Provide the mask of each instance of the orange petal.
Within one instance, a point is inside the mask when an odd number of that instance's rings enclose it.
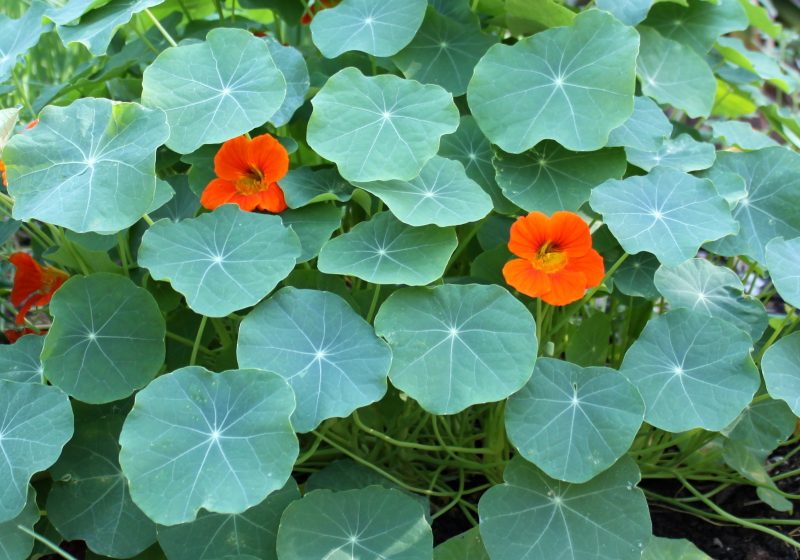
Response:
[[[537,254],[541,246],[550,239],[550,219],[544,214],[540,212],[531,212],[526,216],[518,218],[511,227],[510,238],[508,245],[509,250],[514,254],[520,257],[533,260],[537,258]]]
[[[250,170],[250,163],[248,157],[248,147],[251,141],[244,135],[225,141],[215,156],[214,161],[215,172],[217,177],[230,181],[234,181],[247,174]]]
[[[8,260],[16,267],[11,294],[11,303],[16,307],[18,307],[28,300],[32,306],[32,296],[38,292],[43,286],[42,268],[28,253],[19,252],[11,255]]]
[[[592,288],[600,284],[605,274],[604,263],[602,256],[595,249],[590,249],[585,255],[578,257],[570,257],[567,265],[565,269],[566,272],[582,272],[586,279],[586,288]]]
[[[556,246],[562,251],[567,253],[571,257],[580,256],[585,254],[591,249],[592,241],[589,227],[581,217],[572,212],[559,211],[555,213],[551,219],[550,224],[551,239]]]
[[[535,298],[551,290],[551,282],[548,275],[534,268],[529,261],[522,259],[515,259],[506,263],[503,269],[503,274],[506,282],[520,292]]]
[[[6,173],[6,169],[5,165],[1,159],[0,162],[0,177],[2,181],[2,185],[3,187],[7,187],[8,186]]]
[[[201,196],[201,204],[207,209],[212,210],[222,205],[231,201],[238,194],[234,184],[226,180],[220,179],[214,179],[206,187]]]
[[[260,193],[260,201],[257,208],[273,213],[280,213],[287,209],[283,191],[282,190],[277,183],[271,183],[268,188]]]
[[[268,134],[264,134],[254,138],[250,144],[248,149],[249,151],[248,160],[250,164],[258,169],[263,175],[262,182],[269,184],[275,183],[284,177],[288,171],[289,165],[289,159],[288,152],[275,138]]]
[[[541,295],[541,299],[547,303],[556,306],[563,306],[578,300],[582,298],[586,290],[586,278],[583,272],[572,272],[565,270],[549,275],[551,286],[549,291]]]

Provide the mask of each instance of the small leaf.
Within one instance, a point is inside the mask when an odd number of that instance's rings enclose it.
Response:
[[[270,494],[286,485],[298,452],[298,443],[289,420],[295,406],[294,396],[288,385],[277,374],[245,369],[214,373],[197,366],[189,366],[159,377],[136,395],[136,403],[125,421],[120,438],[120,461],[134,501],[149,517],[159,524],[172,525],[194,521],[200,508],[211,512],[238,514],[260,503]]]
[[[434,560],[490,560],[482,541],[478,527],[474,527],[467,531],[449,539],[434,549]]]
[[[653,537],[645,548],[642,556],[642,560],[713,560],[708,556],[697,548],[689,541],[685,539],[672,539],[657,537]]]
[[[764,306],[756,299],[743,296],[744,285],[736,273],[725,267],[717,266],[705,259],[691,259],[673,268],[661,267],[655,272],[655,284],[658,290],[667,300],[672,308],[686,308],[708,316],[721,318],[748,333],[753,341],[758,341],[768,326],[768,318]]]
[[[383,303],[375,319],[375,331],[388,341],[393,351],[393,361],[389,376],[395,386],[419,402],[424,409],[435,414],[454,414],[472,405],[504,399],[521,388],[531,376],[536,358],[537,344],[535,324],[528,309],[504,289],[495,285],[446,285],[431,288],[407,288],[396,291]]]
[[[433,226],[411,227],[399,221],[389,212],[381,212],[368,221],[359,223],[348,232],[329,241],[322,247],[317,265],[319,270],[324,273],[353,275],[374,284],[426,285],[441,277],[457,245],[457,236],[452,228],[440,228]]]
[[[434,7],[429,7],[421,27],[409,45],[391,58],[407,79],[439,85],[457,96],[464,95],[475,66],[490,47],[498,42],[497,37],[481,33],[479,24],[475,21],[465,25],[438,14]]]
[[[719,139],[724,141],[725,145],[732,146],[736,146],[744,150],[757,150],[763,148],[771,147],[779,145],[774,140],[765,134],[757,131],[747,122],[735,121],[716,121],[710,123],[715,139]]]
[[[128,489],[128,484],[119,466],[119,436],[128,406],[110,405],[102,408],[75,403],[75,435],[65,448],[59,460],[50,470],[54,482],[47,499],[48,518],[65,540],[82,540],[96,553],[117,558],[129,558],[143,551],[156,541],[156,527],[132,501]]]
[[[13,19],[0,13],[0,84],[10,79],[13,71],[17,64],[19,58],[24,55],[39,42],[40,37],[48,29],[42,22],[42,17],[49,7],[41,0],[30,2],[30,6],[19,19]]]
[[[98,273],[87,277],[75,276],[61,286],[51,300],[50,311],[53,316],[53,323],[47,335],[42,352],[42,361],[45,377],[72,397],[87,403],[107,403],[130,396],[134,391],[143,387],[155,377],[164,362],[165,352],[165,323],[157,304],[148,291],[138,287],[126,277],[108,273]]]
[[[460,162],[435,156],[425,164],[417,177],[408,181],[377,181],[366,183],[356,183],[356,185],[383,200],[395,216],[401,221],[412,226],[435,225],[442,227],[459,225],[479,220],[488,214],[493,208],[491,199],[478,184],[468,177],[463,166]]]
[[[717,2],[699,1],[692,2],[686,7],[670,2],[656,2],[644,24],[654,28],[663,36],[688,46],[701,55],[705,55],[711,48],[719,36],[734,31],[741,31],[748,28],[748,18],[739,0],[718,0]]]
[[[395,54],[407,45],[414,37],[423,21],[427,5],[427,0],[405,0],[400,3],[376,2],[372,0],[343,0],[338,6],[322,11],[315,16],[311,24],[312,40],[325,58],[334,58],[348,51],[361,51],[377,57],[387,57]]]
[[[20,337],[14,344],[0,345],[0,380],[14,381],[25,383],[43,383],[43,369],[40,357],[45,337],[32,334]]]
[[[666,103],[684,111],[691,117],[709,117],[714,101],[717,85],[711,69],[703,57],[685,45],[661,36],[655,29],[640,26],[641,47],[637,61],[637,70],[643,93],[661,103]]]
[[[793,434],[797,423],[797,419],[788,405],[783,400],[765,399],[756,400],[747,407],[732,424],[726,427],[722,432],[728,439],[741,445],[763,465],[773,451]]]
[[[481,537],[492,560],[536,560],[568,556],[577,559],[610,560],[639,560],[644,545],[651,536],[651,524],[646,500],[642,491],[634,486],[641,480],[639,470],[632,459],[625,457],[610,469],[585,484],[570,484],[551,479],[534,466],[517,455],[507,466],[504,475],[505,483],[491,488],[481,497],[479,505]]]
[[[613,275],[614,286],[623,294],[636,297],[641,297],[654,300],[660,295],[654,283],[654,275],[660,264],[657,258],[653,255],[645,252],[641,252],[626,259]],[[610,267],[614,262],[606,264]]]
[[[611,131],[607,146],[612,147],[625,147],[647,151],[657,151],[663,141],[671,135],[673,126],[659,106],[650,97],[638,96],[634,98],[634,111],[630,118],[617,128]]]
[[[567,361],[578,366],[600,366],[605,365],[609,349],[612,329],[611,320],[606,314],[596,313],[582,320],[580,324],[570,339],[565,351]]]
[[[308,124],[307,143],[320,155],[336,163],[342,176],[349,181],[410,180],[417,176],[426,162],[437,153],[441,136],[455,131],[458,125],[458,112],[451,95],[439,86],[422,84],[390,75],[366,77],[355,68],[348,67],[331,77],[312,100],[314,108]],[[321,15],[334,10],[324,10]]]
[[[277,551],[279,560],[315,560],[323,558],[379,558],[383,560],[432,560],[433,534],[420,505],[411,498],[398,491],[374,486],[362,489],[337,492],[317,491],[307,494],[303,499],[290,504],[283,515],[278,533]]]
[[[166,48],[144,72],[142,84],[142,101],[144,105],[161,109],[166,113],[171,132],[166,144],[172,150],[182,154],[188,154],[205,144],[219,143],[263,125],[280,110],[287,95],[287,83],[274,61],[266,43],[245,30],[225,28],[217,28],[209,32],[205,42]]]
[[[635,148],[626,148],[625,153],[629,162],[647,171],[651,170],[657,166],[669,167],[686,172],[702,170],[712,166],[716,158],[716,151],[714,145],[709,143],[695,141],[689,134],[682,134],[674,138],[664,139],[656,150],[643,151]]]
[[[356,409],[377,401],[386,393],[386,380],[391,361],[391,352],[386,344],[376,336],[371,326],[352,310],[346,301],[333,293],[313,290],[300,290],[287,286],[256,307],[241,323],[237,348],[237,359],[240,367],[255,368],[278,373],[289,383],[297,396],[297,407],[292,416],[292,423],[296,431],[303,433],[313,430],[324,420],[334,417],[347,417]]]
[[[4,418],[0,425],[0,524],[20,515],[28,502],[28,484],[35,473],[47,469],[58,459],[63,447],[73,434],[73,416],[68,397],[56,387],[33,383],[22,383],[0,380],[0,417]]]
[[[796,308],[800,308],[800,272],[797,265],[797,257],[800,253],[800,237],[786,241],[782,238],[775,238],[766,245],[766,264],[769,270],[770,278],[782,299]]]
[[[519,155],[499,153],[494,161],[497,182],[503,191],[504,196],[526,211],[540,211],[549,215],[557,211],[576,211],[588,200],[592,188],[611,178],[621,179],[627,167],[624,151],[611,149],[592,152],[570,152],[553,141],[543,141],[531,150]]]
[[[668,266],[674,266],[695,256],[700,246],[707,241],[718,239],[737,231],[737,225],[731,217],[728,204],[716,191],[710,181],[697,178],[670,168],[656,167],[649,175],[628,177],[624,180],[610,180],[592,190],[590,201],[592,208],[603,215],[603,219],[626,252],[633,254],[645,251],[655,254],[662,263]]]
[[[237,310],[254,305],[262,299],[283,279],[291,272],[301,252],[300,243],[296,234],[287,228],[277,216],[245,212],[234,205],[226,204],[209,213],[177,223],[161,220],[149,228],[143,238],[139,253],[139,264],[148,269],[154,279],[169,281],[175,290],[186,296],[189,307],[206,316],[223,317]]]
[[[797,357],[800,353],[800,332],[783,337],[767,349],[762,359],[762,371],[768,392],[772,397],[786,401],[796,416],[800,416],[800,365],[798,365]]]
[[[596,0],[597,7],[610,12],[622,22],[628,25],[635,25],[644,20],[654,0]]]
[[[335,168],[329,167],[315,170],[309,167],[302,167],[290,170],[280,183],[285,195],[287,205],[294,210],[312,203],[327,200],[336,200],[343,202],[350,200],[354,188],[338,174]]]
[[[36,501],[36,490],[29,485],[25,507],[16,517],[4,522],[0,522],[0,557],[4,560],[24,560],[30,558],[34,545],[34,538],[19,529],[19,525],[31,531],[40,518],[39,508]]]
[[[287,85],[287,93],[282,105],[269,120],[276,127],[284,126],[290,121],[295,113],[303,104],[310,85],[309,73],[302,53],[294,47],[284,45],[269,36],[265,40],[274,61],[277,67],[283,75]]]
[[[306,262],[318,256],[320,249],[330,238],[333,232],[341,226],[342,210],[335,205],[325,204],[316,204],[293,210],[287,210],[281,213],[281,218],[285,227],[291,228],[297,236],[301,245],[301,255],[296,259],[298,263]]]
[[[35,219],[81,232],[91,231],[105,233],[122,230],[137,222],[150,207],[156,193],[155,151],[169,136],[169,128],[161,111],[147,109],[135,103],[118,103],[105,99],[83,98],[65,107],[48,106],[41,112],[39,126],[11,138],[3,153],[9,184],[9,193],[15,200],[13,212],[15,218],[24,221]]]
[[[290,478],[287,484],[281,489],[270,494],[264,501],[240,514],[221,514],[202,511],[194,522],[172,526],[159,526],[158,531],[158,541],[168,560],[212,560],[253,557],[259,560],[278,560],[275,549],[279,522],[283,512],[289,504],[300,498],[300,493],[295,481]]]
[[[627,351],[619,371],[637,386],[646,404],[645,420],[654,426],[670,432],[681,432],[696,428],[718,431],[730,424],[750,402],[759,385],[758,372],[750,357],[751,339],[745,332],[725,321],[685,309],[678,309],[650,320],[637,341]]]
[[[521,40],[512,46],[501,44],[493,46],[477,65],[468,89],[468,100],[471,111],[486,136],[506,152],[520,153],[533,147],[544,139],[552,139],[570,150],[581,151],[597,150],[607,143],[609,132],[624,123],[633,112],[634,66],[639,38],[634,30],[620,23],[608,13],[596,10],[590,10],[577,15],[572,26],[550,29]]]
[[[568,362],[540,357],[531,378],[522,390],[510,397],[507,404],[505,422],[509,438],[522,455],[555,479],[576,483],[586,482],[613,465],[629,448],[642,423],[644,416],[644,404],[636,388],[614,370],[603,367],[582,368]]]

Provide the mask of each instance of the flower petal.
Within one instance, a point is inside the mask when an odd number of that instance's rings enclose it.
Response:
[[[263,174],[262,183],[269,184],[275,183],[284,177],[288,171],[289,165],[289,159],[288,152],[275,138],[268,134],[264,134],[254,138],[249,145],[248,150],[248,162]]]
[[[217,177],[230,181],[235,181],[245,175],[250,171],[250,163],[248,157],[249,152],[248,148],[251,141],[245,136],[239,136],[224,142],[215,156],[214,161],[215,172]]]
[[[556,306],[563,306],[578,300],[582,298],[586,290],[586,277],[582,271],[574,272],[563,270],[549,276],[551,287],[549,291],[541,295],[541,299],[548,304]]]
[[[229,181],[221,179],[214,179],[205,188],[201,196],[201,204],[207,209],[212,210],[224,204],[229,202],[238,195],[235,185]]]
[[[591,233],[587,224],[580,216],[572,212],[559,211],[554,214],[550,220],[550,238],[560,251],[566,252],[569,257],[576,257],[584,255],[591,249],[592,243]]]
[[[271,183],[268,188],[260,193],[260,201],[257,208],[273,213],[279,213],[287,209],[283,191],[277,183]]]
[[[27,301],[32,305],[32,296],[38,292],[43,287],[42,267],[27,253],[19,252],[13,254],[9,257],[9,261],[15,266],[16,270],[14,277],[10,300],[12,304],[17,308]]]
[[[544,214],[540,212],[532,212],[527,215],[519,218],[511,225],[510,237],[508,245],[509,250],[514,254],[520,257],[532,260],[536,258],[540,247],[550,239],[550,219]]]
[[[604,262],[602,257],[595,249],[590,249],[585,255],[578,257],[570,257],[564,272],[581,272],[585,275],[586,281],[586,288],[592,288],[600,284],[605,274]]]
[[[542,294],[551,290],[551,282],[548,275],[534,268],[529,261],[522,259],[515,259],[506,263],[503,269],[503,274],[507,283],[520,292],[532,297],[538,297]]]

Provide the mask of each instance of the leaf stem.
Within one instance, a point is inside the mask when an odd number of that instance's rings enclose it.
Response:
[[[30,536],[34,539],[40,542],[57,554],[66,560],[78,560],[75,557],[63,550],[45,537],[38,534],[28,528],[21,525],[17,525],[17,528],[24,533]]]
[[[153,24],[159,31],[168,43],[173,47],[177,47],[178,44],[155,16],[149,9],[150,8],[145,8],[144,11],[151,20]]]
[[[193,345],[189,365],[195,365],[198,352],[200,348],[202,339],[206,324],[208,318],[204,314],[201,319],[195,339]]]
[[[381,285],[376,283],[374,290],[373,296],[370,305],[366,319],[367,323],[372,323],[377,306],[381,289]]]

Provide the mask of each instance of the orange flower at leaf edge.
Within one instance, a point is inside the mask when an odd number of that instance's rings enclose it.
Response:
[[[289,165],[288,152],[272,135],[265,134],[252,139],[242,136],[226,141],[217,153],[214,159],[216,178],[207,185],[201,197],[201,203],[206,208],[212,210],[226,203],[236,204],[244,211],[263,210],[277,214],[287,208],[283,193],[277,182],[286,175]]]
[[[69,277],[68,273],[53,267],[40,265],[27,253],[18,252],[11,255],[8,259],[16,268],[11,294],[11,303],[19,309],[16,319],[16,324],[23,324],[27,313],[34,306],[42,306],[49,303],[54,293]]]
[[[512,224],[508,249],[520,258],[509,261],[502,270],[507,283],[522,293],[556,306],[563,306],[580,299],[588,288],[597,287],[604,277],[604,263],[602,257],[592,247],[592,240],[588,225],[575,213],[561,211],[549,217],[538,211],[519,218]]]

